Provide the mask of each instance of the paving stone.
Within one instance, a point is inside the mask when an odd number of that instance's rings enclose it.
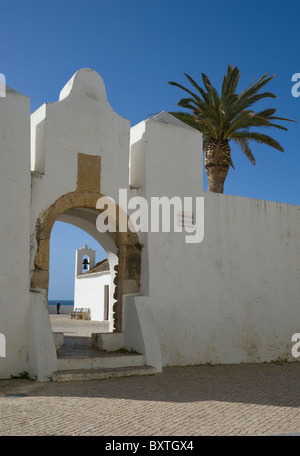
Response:
[[[0,436],[37,435],[143,436],[168,436],[237,435],[248,436],[294,434],[300,431],[300,363],[272,364],[172,367],[165,367],[162,373],[153,376],[114,378],[101,380],[75,381],[65,383],[47,382],[37,382],[30,380],[0,380]],[[9,398],[5,394],[27,394],[23,397]]]
[[[99,380],[60,382],[37,382],[30,380],[0,380],[0,436],[66,435],[71,436],[230,436],[290,435],[300,433],[300,362],[292,363],[273,363],[207,366],[165,367],[161,374],[139,377],[108,378]],[[64,332],[69,342],[65,348],[69,349],[71,340],[67,337],[73,337],[73,347],[81,351],[92,350],[87,340],[81,338],[89,338],[93,332],[108,332],[108,326],[103,322],[75,321],[64,315],[50,315],[53,331]]]

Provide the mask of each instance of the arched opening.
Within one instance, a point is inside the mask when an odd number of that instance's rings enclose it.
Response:
[[[138,236],[129,230],[126,232],[119,232],[118,227],[118,216],[119,210],[116,204],[116,232],[111,232],[101,233],[97,230],[96,223],[96,219],[100,212],[96,207],[98,199],[103,195],[86,191],[75,191],[63,195],[41,213],[37,221],[35,234],[36,246],[36,250],[31,280],[31,289],[41,289],[45,291],[46,296],[48,296],[49,278],[50,240],[52,228],[56,220],[72,224],[85,231],[102,245],[105,250],[111,253],[110,267],[114,269],[114,283],[115,287],[114,296],[115,302],[113,307],[114,327],[114,332],[122,332],[122,299],[124,294],[133,293],[139,294],[140,288],[140,277],[141,251]],[[114,256],[119,261],[113,260]]]
[[[81,273],[83,274],[90,269],[91,260],[89,256],[88,255],[84,255],[83,260],[81,266]]]
[[[81,263],[80,274],[87,272],[93,265],[93,261],[97,263],[107,258],[107,253],[100,244],[85,231],[68,223],[56,221],[52,228],[50,240],[49,284],[48,297],[52,304],[58,300],[64,302],[69,301],[70,303],[74,301],[74,278],[77,274],[76,266],[76,250],[82,248],[86,243],[92,250],[93,256],[84,255],[83,258],[88,260],[88,269],[83,269],[85,265]]]
[[[68,223],[56,220],[51,231],[50,246],[49,280],[48,299],[48,311],[52,330],[57,346],[57,358],[97,355],[96,351],[93,347],[92,334],[113,332],[114,324],[112,308],[114,303],[114,270],[110,271],[108,257],[111,257],[111,252],[106,252],[100,244],[85,231]],[[84,315],[77,311],[75,317],[75,309],[84,309]],[[110,294],[105,293],[108,286]],[[104,308],[106,298],[107,309]],[[59,302],[59,309],[56,308]]]

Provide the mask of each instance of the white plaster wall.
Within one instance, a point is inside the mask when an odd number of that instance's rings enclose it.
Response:
[[[49,317],[47,306],[47,299],[45,293],[38,291],[31,291],[31,304],[29,316],[29,329],[28,364],[28,373],[30,378],[34,378],[39,381],[47,381],[51,380],[53,372],[57,370],[57,358],[55,342]]]
[[[17,375],[24,371],[28,371],[27,359],[28,351],[29,299],[30,278],[29,273],[29,257],[30,221],[29,217],[30,197],[30,103],[27,97],[7,87],[6,97],[0,97],[0,184],[1,188],[0,195],[0,249],[1,253],[0,272],[0,333],[6,337],[6,357],[0,357],[0,378],[10,378],[10,375]]]
[[[74,309],[77,308],[91,308],[91,320],[102,321],[104,320],[104,285],[108,285],[111,286],[110,279],[110,271],[106,272],[98,273],[93,273],[86,275],[82,275],[75,277],[74,305]],[[110,300],[109,318],[111,319],[112,314],[111,307],[111,298]]]
[[[123,343],[125,348],[129,351],[133,349],[144,355],[144,360],[145,364],[156,368],[158,373],[162,371],[162,364],[160,344],[160,340],[158,336],[157,329],[153,317],[153,313],[151,307],[151,299],[145,296],[125,295],[123,302],[123,324],[125,328],[123,332]]]
[[[220,363],[269,361],[280,358],[291,360],[291,338],[293,333],[297,332],[300,325],[299,304],[299,269],[300,247],[299,227],[300,217],[299,208],[290,207],[229,196],[212,195],[206,194],[205,199],[205,233],[203,243],[194,246],[186,245],[176,251],[171,239],[164,242],[168,259],[160,258],[162,269],[169,272],[162,281],[154,267],[150,272],[151,283],[150,290],[160,333],[165,363],[177,364],[186,363]],[[168,317],[172,311],[172,320]]]
[[[135,127],[135,137],[144,156],[145,168],[136,167],[135,182],[141,182],[140,194],[145,195],[150,202],[150,196],[205,196],[205,230],[203,243],[187,245],[184,233],[151,233],[143,236],[142,289],[148,289],[151,306],[160,341],[163,365],[252,362],[270,361],[279,358],[291,360],[291,336],[300,329],[300,207],[233,196],[209,193],[202,190],[202,148],[197,139],[197,133],[168,121],[168,117],[164,114],[150,119]],[[141,132],[140,140],[137,133],[138,128]]]

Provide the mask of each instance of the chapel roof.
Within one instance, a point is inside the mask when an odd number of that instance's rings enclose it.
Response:
[[[108,271],[109,271],[109,265],[108,258],[106,258],[97,263],[96,264],[95,266],[86,272],[85,271],[84,275],[88,274],[101,272]]]

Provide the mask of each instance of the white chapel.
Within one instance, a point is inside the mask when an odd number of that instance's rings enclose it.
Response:
[[[108,259],[108,257],[96,263],[96,251],[85,245],[81,248],[76,250],[75,273],[74,304],[74,310],[79,308],[90,309],[90,319],[92,320],[101,321],[112,320],[112,307],[113,283],[111,279],[111,274]]]

